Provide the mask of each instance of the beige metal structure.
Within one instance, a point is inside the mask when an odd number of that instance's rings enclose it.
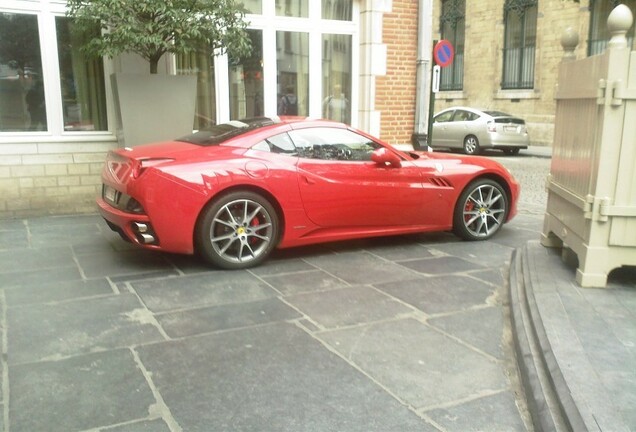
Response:
[[[550,247],[561,247],[576,254],[578,261],[576,280],[583,287],[606,287],[608,272],[623,265],[636,265],[636,51],[629,50],[625,34],[634,22],[631,12],[625,5],[619,5],[609,16],[608,25],[612,38],[606,51],[602,54],[575,61],[572,57],[578,38],[567,30],[561,41],[566,53],[559,69],[555,129],[551,170],[547,180],[548,199],[541,244]]]

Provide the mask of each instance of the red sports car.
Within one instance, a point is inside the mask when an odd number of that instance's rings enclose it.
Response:
[[[519,185],[504,167],[492,159],[425,152],[403,152],[365,133],[340,123],[302,118],[254,118],[220,124],[173,141],[116,150],[109,153],[103,172],[103,190],[98,205],[109,226],[123,237],[145,248],[183,254],[199,253],[210,262],[225,269],[239,269],[254,266],[266,259],[273,249],[355,238],[450,230],[465,240],[487,240],[516,214]]]

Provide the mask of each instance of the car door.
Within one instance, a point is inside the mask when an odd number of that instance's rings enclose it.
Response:
[[[298,177],[300,193],[307,216],[316,224],[323,227],[344,227],[395,226],[422,223],[424,212],[422,189],[422,179],[419,168],[407,161],[402,161],[401,167],[381,165],[371,161],[371,153],[381,145],[359,134],[344,128],[317,127],[290,131],[289,133],[298,151]]]
[[[449,127],[451,123],[453,116],[454,110],[450,109],[452,110],[444,111],[438,114],[433,118],[432,133],[432,147],[449,147],[451,141],[449,138]]]
[[[458,148],[462,148],[464,139],[469,132],[469,127],[471,123],[472,114],[468,111],[460,109],[456,109],[454,113],[452,119],[448,124],[447,129],[447,137],[449,141],[449,147]]]

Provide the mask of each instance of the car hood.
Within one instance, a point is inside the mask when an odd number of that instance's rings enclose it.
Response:
[[[437,152],[416,151],[412,151],[408,154],[416,154],[420,158],[415,160],[416,165],[418,161],[437,161],[442,162],[446,165],[471,165],[494,171],[500,171],[509,172],[500,162],[486,157],[465,155]]]

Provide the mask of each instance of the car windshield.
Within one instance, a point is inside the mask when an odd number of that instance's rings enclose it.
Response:
[[[198,131],[194,133],[177,139],[179,141],[190,143],[203,146],[207,146],[218,145],[230,139],[256,129],[277,123],[273,119],[263,117],[237,120],[212,126]]]

